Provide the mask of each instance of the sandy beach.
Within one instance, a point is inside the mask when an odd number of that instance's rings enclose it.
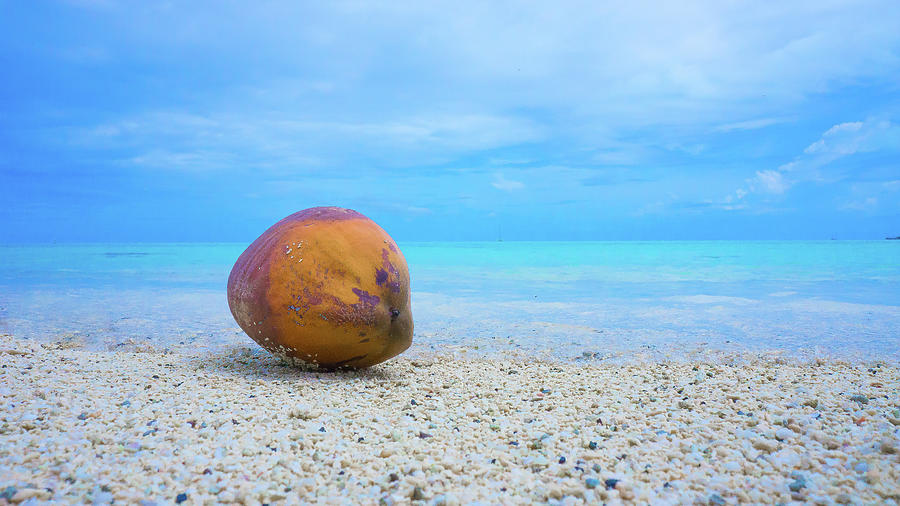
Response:
[[[792,502],[897,504],[900,498],[900,370],[892,364],[822,360],[799,364],[769,356],[737,355],[712,362],[690,361],[622,364],[531,361],[509,359],[403,356],[365,371],[329,373],[290,368],[256,347],[235,348],[224,352],[163,353],[146,350],[98,352],[5,336],[0,337],[0,504],[26,502],[184,504],[214,503],[384,503],[463,504],[478,501],[490,503],[690,503],[713,504]]]

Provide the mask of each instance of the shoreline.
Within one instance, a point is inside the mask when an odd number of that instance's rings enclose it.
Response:
[[[401,356],[365,371],[328,373],[284,367],[276,358],[251,346],[192,354],[64,349],[2,334],[0,338],[0,503],[28,500],[72,502],[241,502],[248,504],[324,501],[376,503],[559,502],[648,502],[729,504],[739,502],[899,503],[900,494],[900,369],[894,364],[822,359],[801,363],[766,355],[747,356],[739,363],[693,359],[632,363],[532,361],[475,357]]]

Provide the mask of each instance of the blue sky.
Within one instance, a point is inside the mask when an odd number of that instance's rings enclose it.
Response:
[[[776,239],[879,238],[900,233],[900,5],[895,1],[735,2],[462,2],[119,2],[114,0],[25,2],[0,0],[0,233],[0,242],[101,241],[247,241],[290,212],[318,205],[349,206],[375,219],[398,240],[467,240],[520,239]]]

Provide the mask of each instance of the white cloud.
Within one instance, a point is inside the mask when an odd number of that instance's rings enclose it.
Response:
[[[518,180],[480,175],[480,191],[513,191],[540,187],[540,180],[523,171],[497,165],[568,165],[573,167],[626,166],[632,177],[675,157],[660,150],[681,150],[702,162],[723,152],[703,137],[713,132],[753,131],[792,120],[834,90],[892,81],[900,70],[898,19],[892,0],[874,0],[864,10],[851,3],[807,0],[763,7],[753,0],[684,2],[677,4],[569,2],[516,4],[473,2],[460,9],[452,3],[415,1],[298,3],[275,0],[246,10],[226,3],[207,16],[208,6],[148,3],[101,11],[96,25],[114,26],[115,31],[82,29],[97,35],[78,43],[94,49],[72,49],[75,57],[101,57],[147,72],[148,87],[134,89],[137,98],[148,92],[147,100],[118,106],[122,116],[71,134],[69,140],[87,149],[86,158],[103,159],[91,150],[105,150],[131,166],[193,170],[242,170],[275,173],[282,179],[308,170],[321,174],[457,163],[505,171]],[[890,137],[877,121],[842,123],[804,141],[806,151],[780,167],[752,167],[743,187],[714,202],[726,208],[742,208],[753,191],[778,198],[799,182],[816,178],[818,170],[838,157],[880,148]],[[587,174],[571,180],[630,181],[630,177]],[[180,111],[129,109],[144,104],[179,104]],[[529,150],[504,149],[527,143],[544,143]],[[738,185],[704,190],[725,193]],[[480,163],[480,156],[508,160]]]
[[[829,164],[841,158],[853,155],[857,153],[878,151],[889,152],[900,150],[900,127],[885,119],[869,119],[865,121],[846,122],[834,125],[824,132],[819,139],[811,144],[792,161],[782,164],[776,169],[768,169],[756,171],[755,175],[747,181],[748,187],[737,190],[736,197],[741,199],[750,192],[757,192],[773,194],[783,194],[791,187],[801,182],[838,180],[843,176],[839,174],[828,174]]]
[[[834,125],[822,134],[821,138],[808,146],[803,153],[792,162],[791,170],[796,171],[798,168],[807,172],[823,167],[838,159],[860,153],[880,151],[889,152],[900,150],[900,127],[885,119],[871,118],[865,121],[847,122]]]
[[[251,164],[258,169],[294,170],[299,167],[325,167],[344,164],[355,157],[373,161],[382,166],[410,166],[432,163],[479,151],[514,145],[542,139],[542,129],[526,118],[479,114],[437,114],[400,118],[380,122],[324,120],[288,117],[274,112],[257,112],[252,115],[201,115],[175,111],[158,111],[124,119],[120,121],[69,131],[68,142],[89,149],[127,148],[134,152],[122,161],[147,167],[208,169],[241,168]]]
[[[407,206],[405,209],[406,212],[413,214],[423,215],[427,214],[431,214],[434,212],[429,208],[418,206]]]
[[[754,130],[785,122],[788,120],[777,118],[762,118],[760,119],[751,120],[729,123],[717,126],[712,130],[719,132],[728,132],[737,130],[741,131],[748,130]]]
[[[512,180],[506,179],[502,174],[498,173],[499,174],[495,174],[495,178],[491,185],[496,188],[500,190],[510,192],[523,189],[525,186],[523,182]]]
[[[633,212],[633,216],[641,216],[648,215],[657,214],[661,213],[665,211],[667,207],[667,202],[662,200],[658,200],[653,202],[647,203],[643,205]]]
[[[860,211],[866,211],[871,210],[877,207],[879,201],[877,197],[870,197],[860,200],[852,201],[848,202],[841,206],[841,209],[845,210]]]
[[[753,1],[691,1],[667,4],[641,2],[601,3],[579,0],[549,4],[540,2],[511,5],[503,2],[424,2],[398,0],[393,2],[266,2],[249,9],[230,4],[218,5],[212,16],[207,5],[146,3],[102,11],[101,26],[113,26],[121,39],[105,46],[123,62],[153,54],[152,63],[178,63],[212,70],[209,87],[198,91],[207,105],[234,115],[242,106],[250,111],[273,106],[295,118],[301,110],[310,121],[331,122],[328,108],[359,112],[353,123],[379,124],[431,114],[437,108],[493,117],[524,110],[563,117],[566,136],[589,136],[603,126],[614,132],[642,127],[676,125],[723,131],[757,129],[779,122],[787,107],[803,103],[809,96],[868,79],[891,82],[900,68],[898,18],[893,0],[874,0],[863,9],[854,3],[805,0],[764,7]],[[333,101],[311,100],[284,83],[293,79],[325,84]],[[228,73],[225,87],[216,70],[248,68],[245,73]],[[298,89],[316,93],[310,86],[301,84]]]
[[[820,139],[808,146],[803,152],[807,154],[813,154],[827,152],[837,153],[841,155],[854,154],[859,148],[859,142],[863,139],[859,136],[855,134],[864,127],[864,122],[848,122],[835,125],[825,132]]]
[[[781,172],[773,170],[765,170],[761,171],[757,171],[754,180],[760,184],[764,191],[771,193],[778,194],[784,193],[790,186],[785,180]],[[742,195],[747,194],[741,191]]]

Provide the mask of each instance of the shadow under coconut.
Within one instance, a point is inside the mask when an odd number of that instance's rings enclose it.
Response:
[[[364,369],[351,369],[347,368],[331,369],[321,368],[314,365],[298,362],[294,364],[272,354],[262,348],[244,347],[234,347],[210,352],[199,356],[200,368],[209,373],[216,373],[226,376],[236,376],[246,379],[300,381],[345,380],[360,380],[393,381],[402,375],[401,367],[390,361]]]

